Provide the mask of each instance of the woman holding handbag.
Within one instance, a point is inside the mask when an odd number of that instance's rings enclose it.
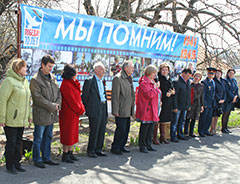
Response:
[[[72,65],[67,64],[64,68],[64,70],[62,76],[63,80],[60,89],[62,97],[62,102],[61,109],[59,113],[60,133],[60,140],[63,145],[63,151],[62,160],[63,162],[72,163],[78,160],[78,159],[74,154],[73,156],[72,146],[76,143],[78,142],[79,132],[79,116],[83,114],[85,111],[84,105],[82,103],[81,97],[80,84],[76,78],[78,73],[77,69]]]

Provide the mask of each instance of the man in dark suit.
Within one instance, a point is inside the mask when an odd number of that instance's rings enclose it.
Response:
[[[209,136],[213,135],[209,132],[209,128],[211,124],[212,119],[213,107],[214,107],[216,103],[215,98],[215,83],[213,79],[216,71],[216,70],[217,69],[209,67],[211,68],[207,68],[208,72],[207,77],[206,79],[202,81],[202,83],[204,86],[204,110],[200,115],[200,117],[198,125],[198,132],[200,137],[204,137],[205,135]]]
[[[190,106],[190,85],[189,78],[191,77],[192,71],[189,69],[184,69],[179,77],[179,79],[173,82],[173,85],[175,89],[175,94],[173,97],[173,108],[171,125],[170,129],[171,139],[172,142],[178,142],[178,139],[183,140],[187,140],[187,139],[183,134],[183,129],[185,121],[186,113],[188,109]],[[177,131],[177,135],[176,137],[176,133]]]
[[[106,156],[106,154],[102,151],[106,126],[108,113],[107,112],[107,108],[106,91],[104,83],[102,79],[105,73],[105,69],[104,65],[100,62],[94,64],[94,67],[93,65],[95,75],[92,78],[85,80],[83,87],[82,96],[82,100],[86,110],[86,115],[88,116],[89,120],[90,133],[89,136],[88,149],[87,147],[88,156],[91,157],[95,158],[98,156]]]

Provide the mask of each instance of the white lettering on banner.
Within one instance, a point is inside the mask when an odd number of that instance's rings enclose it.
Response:
[[[137,34],[137,36],[135,36],[135,31],[133,27],[132,26],[131,38],[130,36],[130,41],[129,45],[131,46],[135,46],[137,41],[137,47],[139,47],[140,43],[141,33],[142,29],[141,28]]]
[[[167,49],[169,52],[170,50],[171,43],[173,39],[173,34],[171,38],[167,43],[167,36],[169,35],[166,34],[160,47],[159,50],[162,50],[163,46],[165,51]]]
[[[173,52],[175,44],[178,38],[178,35],[171,35],[171,39],[167,39],[170,35],[156,31],[151,30],[150,33],[148,29],[144,29],[144,33],[142,34],[143,29],[141,27],[138,32],[132,27],[131,33],[129,30],[131,28],[124,24],[119,25],[114,30],[114,24],[112,23],[102,22],[101,28],[98,37],[98,43],[101,43],[102,39],[106,36],[106,43],[109,44],[112,36],[114,44],[120,46],[126,44],[129,40],[129,46],[145,48],[153,48],[153,47],[157,50],[165,50]],[[56,32],[54,38],[58,39],[61,33],[63,41],[69,33],[69,40],[73,40],[73,38],[77,41],[81,41],[86,39],[88,43],[91,39],[91,38],[95,23],[92,19],[91,24],[85,24],[91,27],[83,27],[84,19],[82,18],[79,19],[79,23],[76,31],[75,38],[74,37],[74,28],[76,20],[75,17],[70,24],[65,29],[64,17],[62,16],[60,21],[57,27]],[[25,37],[25,44],[37,44],[39,39],[34,39],[29,37]]]
[[[145,39],[147,41],[148,41],[147,47],[145,48],[149,48],[150,42],[152,38],[153,32],[153,30],[151,30],[151,32],[150,36],[145,35],[147,34],[147,29],[145,29],[142,39],[141,46],[142,49],[143,47]]]
[[[28,36],[24,36],[24,44],[26,45],[33,46],[37,46],[39,42],[39,37]]]
[[[178,35],[176,35],[172,45],[171,51],[173,52],[174,50],[175,44],[178,37]]]
[[[158,49],[163,35],[163,33],[159,34],[161,35],[157,37],[157,40],[156,37],[158,33],[159,32],[155,31],[151,44],[150,48],[151,48],[157,43],[156,49]]]
[[[100,43],[102,40],[102,38],[105,27],[110,27],[110,30],[109,30],[106,43],[110,44],[108,43],[110,43],[110,39],[113,31],[114,24],[110,23],[103,22],[102,25],[98,39],[98,43]]]
[[[68,33],[69,32],[70,32],[69,36],[69,40],[73,40],[74,27],[75,23],[75,17],[72,22],[65,31],[64,19],[63,15],[60,22],[61,23],[59,23],[57,28],[56,31],[54,38],[57,39],[59,38],[60,30],[62,33],[62,35],[63,41]]]
[[[123,45],[128,41],[129,37],[129,31],[127,26],[123,24],[122,24],[118,26],[113,33],[113,40],[115,43],[115,44],[119,45]],[[118,40],[117,37],[119,29],[124,29],[125,31],[125,36],[123,40],[121,41]]]
[[[84,27],[82,27],[83,21],[82,17],[79,22],[79,24],[76,32],[75,39],[75,40],[80,41],[84,40],[87,34],[87,29]],[[82,32],[82,34],[80,37],[80,32]]]
[[[95,25],[95,21],[91,21],[91,25],[89,30],[88,33],[87,40],[85,41],[89,42],[91,38],[92,33],[94,25]]]

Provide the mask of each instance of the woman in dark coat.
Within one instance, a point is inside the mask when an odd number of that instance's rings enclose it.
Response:
[[[214,80],[215,84],[215,93],[216,105],[213,110],[213,116],[211,126],[210,133],[214,135],[216,134],[216,129],[218,118],[219,117],[220,117],[223,112],[223,105],[226,98],[225,82],[223,78],[222,80],[222,72],[221,70],[217,70],[215,74]]]
[[[159,68],[158,77],[159,82],[160,80],[160,89],[162,93],[162,107],[160,115],[160,121],[155,126],[154,132],[153,143],[158,145],[159,143],[158,139],[157,138],[158,129],[159,127],[160,135],[160,143],[164,143],[166,144],[170,143],[165,139],[165,133],[164,128],[162,123],[170,122],[171,120],[172,105],[171,103],[172,95],[176,94],[175,93],[175,91],[173,87],[171,79],[169,77],[170,68],[168,64],[166,63],[162,63]]]
[[[62,104],[61,109],[59,113],[60,131],[60,140],[63,145],[63,150],[62,161],[65,162],[69,163],[73,163],[74,160],[78,160],[78,158],[77,157],[73,155],[72,148],[73,145],[78,142],[79,132],[79,116],[83,114],[85,110],[83,103],[82,105],[81,97],[80,84],[76,78],[77,76],[77,69],[75,68],[71,65],[67,65],[64,67],[63,76],[62,74],[63,80],[60,89],[62,96]]]
[[[204,103],[204,93],[203,95],[204,88],[203,84],[200,83],[201,77],[202,79],[202,74],[198,72],[197,72],[194,74],[193,81],[191,84],[191,105],[190,109],[187,113],[185,122],[184,127],[184,134],[189,134],[189,136],[194,137],[195,137],[194,132],[195,121],[198,120],[199,120],[200,112],[202,112],[204,108],[203,109]],[[190,124],[190,130],[189,127],[189,122]]]
[[[223,108],[222,125],[222,133],[231,133],[227,126],[230,114],[232,113],[230,112],[234,110],[234,102],[235,104],[239,95],[238,94],[238,88],[236,79],[234,77],[235,73],[236,73],[234,69],[229,69],[226,75],[225,83],[226,93],[226,99]]]

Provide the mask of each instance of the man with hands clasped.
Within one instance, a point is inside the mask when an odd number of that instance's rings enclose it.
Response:
[[[33,154],[33,159],[35,166],[41,168],[45,168],[44,164],[55,165],[59,164],[51,160],[51,143],[53,131],[53,123],[58,121],[58,112],[61,106],[61,95],[55,76],[51,72],[55,62],[52,56],[47,55],[42,58],[41,67],[37,73],[32,77],[30,86],[33,102],[33,121],[35,126],[34,129]],[[40,152],[42,152],[41,157]]]

